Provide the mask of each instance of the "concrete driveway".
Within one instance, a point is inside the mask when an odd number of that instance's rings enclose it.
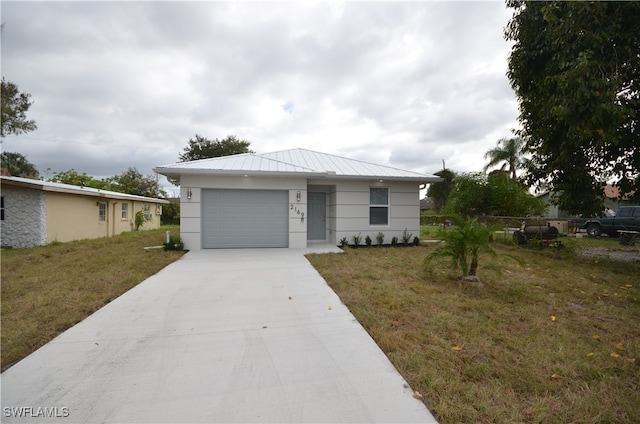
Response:
[[[303,255],[305,251],[290,249],[244,249],[240,250],[208,250],[191,252],[93,314],[2,374],[2,422],[74,422],[83,423],[124,422],[128,423],[203,422],[436,422],[423,403],[413,398],[411,390],[386,357]]]

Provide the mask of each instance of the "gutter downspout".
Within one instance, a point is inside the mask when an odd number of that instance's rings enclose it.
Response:
[[[118,203],[117,201],[112,203],[112,225],[112,236],[116,235],[115,234],[116,228],[115,230],[116,216],[116,207],[115,207]]]

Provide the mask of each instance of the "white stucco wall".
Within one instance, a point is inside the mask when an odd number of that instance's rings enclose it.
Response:
[[[413,182],[369,180],[353,180],[327,179],[309,180],[302,178],[237,177],[222,177],[182,175],[181,180],[181,236],[187,250],[198,250],[202,249],[202,212],[201,189],[243,189],[288,190],[290,206],[289,213],[289,248],[303,248],[307,246],[307,219],[301,219],[301,214],[307,215],[307,191],[326,192],[326,239],[328,243],[337,244],[345,236],[350,243],[354,235],[360,234],[363,244],[366,236],[370,236],[374,243],[379,232],[384,234],[384,241],[387,245],[394,236],[400,241],[405,230],[412,234],[412,238],[420,235],[419,183]],[[389,191],[389,225],[369,225],[370,187],[387,187]],[[191,189],[191,200],[186,196]],[[302,197],[297,201],[297,191]]]
[[[328,241],[337,244],[344,236],[351,243],[352,237],[360,234],[363,244],[367,235],[376,243],[376,237],[379,232],[384,233],[384,243],[388,244],[394,236],[400,241],[405,230],[412,234],[412,238],[420,235],[419,185],[415,182],[358,180],[336,180],[322,182],[334,189],[327,192],[327,211]],[[389,191],[389,225],[369,225],[369,204],[371,187],[387,187]]]
[[[1,189],[1,196],[4,197],[4,220],[0,222],[1,228],[1,243],[3,247],[25,248],[43,245],[47,244],[47,231],[46,224],[47,220],[46,199],[46,195],[41,191],[11,187],[4,185]]]
[[[291,178],[247,177],[220,177],[189,175],[183,175],[180,179],[181,225],[181,237],[186,249],[191,250],[202,250],[202,216],[201,189],[246,189],[269,190],[289,190],[289,202],[293,207],[289,209],[289,248],[306,248],[307,229],[306,220],[301,219],[301,214],[307,215],[307,182],[305,178]],[[300,201],[297,200],[297,191],[300,191]],[[191,192],[191,200],[187,195],[189,188]]]

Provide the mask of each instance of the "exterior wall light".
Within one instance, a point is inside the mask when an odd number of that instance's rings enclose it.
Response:
[[[297,201],[300,201],[301,199],[301,193],[299,189],[297,192],[296,199],[297,197]]]
[[[187,199],[191,200],[190,199],[192,198],[192,192],[191,188],[187,188]]]

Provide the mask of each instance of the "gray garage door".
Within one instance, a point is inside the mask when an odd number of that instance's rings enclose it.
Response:
[[[238,190],[208,189],[202,191],[202,226],[203,248],[241,248],[264,247],[288,247],[288,191],[260,190]]]

